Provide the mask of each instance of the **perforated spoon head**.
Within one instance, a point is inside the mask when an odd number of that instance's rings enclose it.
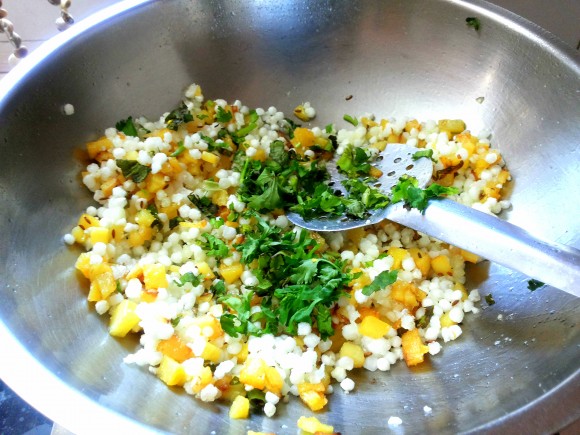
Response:
[[[392,189],[398,182],[400,177],[406,174],[417,179],[419,187],[424,188],[432,178],[433,166],[432,161],[425,156],[414,160],[413,156],[421,149],[405,144],[388,144],[372,165],[381,170],[382,174],[372,185],[386,194],[390,194]],[[358,219],[345,216],[334,218],[321,218],[305,220],[297,213],[289,212],[286,217],[294,224],[306,229],[320,232],[333,231],[343,231],[377,223],[385,219],[387,208],[371,210],[368,217],[364,219]],[[330,175],[329,185],[335,190],[339,191],[344,195],[348,195],[342,183],[347,177],[338,172],[337,161],[340,156],[336,155],[328,164],[327,169]]]

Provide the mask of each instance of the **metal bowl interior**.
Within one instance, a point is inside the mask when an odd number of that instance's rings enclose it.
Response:
[[[199,82],[209,98],[239,99],[253,107],[275,106],[287,113],[304,100],[316,106],[318,126],[341,119],[344,113],[370,112],[384,116],[412,116],[421,119],[462,118],[472,130],[490,129],[514,176],[511,195],[514,208],[502,217],[544,238],[580,247],[580,198],[580,63],[578,55],[543,30],[483,1],[440,0],[319,2],[297,1],[156,1],[132,0],[108,9],[53,39],[14,70],[0,85],[0,207],[2,259],[0,263],[0,338],[4,346],[0,377],[39,410],[76,433],[162,431],[177,433],[244,433],[248,429],[294,434],[297,417],[310,413],[296,400],[280,408],[274,419],[257,416],[248,421],[229,421],[225,404],[203,404],[178,391],[168,389],[146,370],[124,364],[121,359],[136,347],[136,340],[117,340],[107,335],[105,321],[86,303],[84,285],[74,272],[75,249],[66,248],[61,239],[92,200],[78,178],[82,167],[74,151],[129,114],[156,117],[176,106],[186,85]],[[465,319],[463,336],[421,368],[410,370],[400,364],[389,373],[360,373],[355,393],[334,393],[322,418],[343,433],[385,433],[389,416],[398,416],[404,421],[397,431],[441,433],[484,431],[554,432],[580,417],[579,328],[580,301],[555,289],[527,290],[525,277],[485,262],[470,271],[470,286],[495,297],[497,304]],[[477,16],[483,25],[479,33],[465,25],[465,17]],[[74,116],[64,116],[62,106],[70,102],[75,108]],[[433,409],[431,416],[424,415],[425,404]]]

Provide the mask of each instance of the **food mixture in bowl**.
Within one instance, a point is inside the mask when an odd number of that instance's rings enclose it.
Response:
[[[124,358],[127,363],[146,367],[169,386],[178,386],[202,401],[231,400],[230,418],[247,418],[251,412],[262,411],[269,417],[291,396],[298,396],[311,411],[323,410],[335,388],[356,394],[356,386],[350,375],[353,370],[386,371],[400,360],[412,367],[441,352],[442,344],[461,336],[464,314],[478,312],[479,293],[465,288],[465,263],[479,261],[475,255],[389,221],[349,231],[319,234],[292,226],[284,213],[290,209],[307,217],[345,214],[362,218],[369,209],[386,206],[389,197],[366,183],[379,175],[371,163],[389,143],[408,143],[424,150],[416,157],[434,160],[433,183],[438,193],[489,213],[497,213],[510,204],[500,198],[510,175],[499,152],[491,148],[487,134],[472,135],[461,120],[430,121],[382,119],[369,115],[358,117],[344,115],[344,130],[332,125],[308,128],[297,125],[274,108],[250,110],[239,101],[205,100],[199,86],[191,85],[179,107],[156,121],[129,118],[106,130],[103,137],[86,145],[91,162],[83,173],[83,182],[94,195],[96,206],[89,206],[64,241],[84,247],[75,266],[91,282],[87,297],[100,315],[109,314],[109,334],[119,338],[134,333],[140,335],[140,349]],[[351,196],[340,196],[325,184],[325,162],[338,152],[340,169],[349,176]],[[397,187],[407,205],[418,208],[434,190],[417,188],[411,179],[402,177]],[[295,109],[296,122],[311,121],[316,111],[306,102]],[[302,426],[317,427],[307,418]]]

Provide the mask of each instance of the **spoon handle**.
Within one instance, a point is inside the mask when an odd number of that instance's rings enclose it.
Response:
[[[495,217],[447,199],[437,199],[429,202],[424,214],[415,209],[407,210],[400,203],[387,207],[385,218],[427,234],[445,242],[469,251],[491,261],[502,265],[576,296],[580,298],[580,251],[570,246],[539,240],[521,228]]]

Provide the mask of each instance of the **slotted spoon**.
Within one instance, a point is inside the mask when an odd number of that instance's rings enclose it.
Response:
[[[540,240],[519,227],[493,216],[448,199],[431,200],[423,214],[419,210],[406,208],[403,203],[393,204],[383,209],[373,210],[366,219],[357,219],[345,217],[334,219],[319,219],[305,220],[298,214],[291,212],[286,216],[295,225],[318,232],[343,231],[377,223],[387,219],[411,228],[450,244],[466,250],[576,296],[580,298],[580,250],[558,243]],[[403,174],[417,178],[419,187],[424,188],[431,179],[433,168],[431,160],[425,157],[414,160],[413,156],[419,149],[412,146],[400,144],[389,144],[374,164],[383,174],[374,185],[384,192],[389,192]],[[337,170],[337,156],[326,166],[331,176],[329,184],[335,189],[347,194],[341,182],[345,177]]]

